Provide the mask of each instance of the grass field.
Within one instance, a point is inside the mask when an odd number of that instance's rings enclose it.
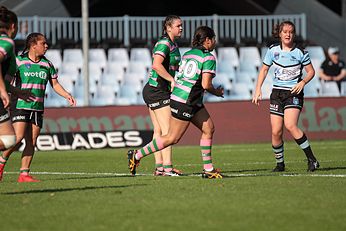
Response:
[[[272,173],[271,169],[275,166],[270,144],[214,145],[213,150],[213,160],[215,167],[219,167],[227,177],[215,180],[201,179],[200,174],[202,166],[198,146],[177,146],[173,148],[175,167],[183,170],[186,175],[181,177],[152,177],[154,159],[151,155],[142,160],[136,177],[129,176],[127,168],[126,149],[80,150],[76,151],[38,152],[35,157],[31,173],[42,181],[38,183],[17,184],[20,153],[13,154],[5,170],[4,178],[0,185],[0,230],[11,231],[126,230],[130,231],[145,230],[153,231],[162,230],[198,231],[203,230],[252,230],[256,231],[285,230],[305,231],[309,230],[336,231],[346,230],[346,141],[312,141],[312,146],[321,164],[320,170],[310,173],[306,172],[307,167],[304,154],[295,143],[289,142],[285,143],[285,155],[287,171],[283,173]]]

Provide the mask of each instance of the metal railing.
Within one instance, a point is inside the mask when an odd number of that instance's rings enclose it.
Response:
[[[306,40],[306,17],[304,13],[298,15],[238,16],[215,15],[207,16],[185,16],[181,17],[183,21],[183,34],[182,38],[190,41],[196,28],[201,25],[206,25],[212,27],[215,31],[218,39],[233,39],[236,43],[240,43],[242,38],[246,37],[256,39],[259,44],[267,37],[271,36],[273,26],[278,23],[284,20],[291,20],[296,26],[296,33]],[[136,39],[144,40],[149,44],[161,35],[162,31],[162,23],[165,17],[141,17],[125,15],[121,17],[115,17],[89,18],[89,29],[90,39],[101,42],[107,39],[113,39],[119,41],[125,46],[130,46],[132,41]],[[70,39],[77,42],[82,40],[82,19],[71,17],[44,17],[35,16],[31,17],[19,17],[19,27],[18,38],[25,38],[26,35],[32,32],[39,32],[45,34],[53,45],[57,44],[61,39]]]

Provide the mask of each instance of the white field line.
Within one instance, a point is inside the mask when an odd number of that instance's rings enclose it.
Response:
[[[294,177],[322,177],[341,178],[345,178],[346,174],[313,174],[315,173],[309,174],[293,174],[295,173],[289,174],[282,174],[268,173],[259,174],[255,173],[243,174],[229,174],[225,173],[222,175],[229,177],[247,177],[268,176],[273,176]],[[130,174],[126,173],[117,173],[97,172],[93,173],[89,172],[31,172],[31,174],[36,175],[70,175],[91,176],[130,176]],[[154,176],[151,174],[136,174],[136,176]],[[199,174],[187,174],[183,176],[202,176]],[[7,174],[18,174],[18,172],[4,172]]]

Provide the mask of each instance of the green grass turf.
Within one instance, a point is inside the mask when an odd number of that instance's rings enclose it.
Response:
[[[175,168],[182,169],[187,176],[177,177],[155,177],[151,175],[154,167],[154,157],[149,156],[142,160],[136,177],[130,177],[127,170],[126,149],[115,149],[37,152],[32,165],[32,174],[42,181],[38,183],[17,183],[20,153],[14,153],[5,169],[4,179],[0,184],[0,229],[4,231],[19,231],[116,230],[138,231],[143,230],[178,230],[182,231],[219,230],[265,230],[293,230],[297,231],[316,230],[346,230],[345,218],[346,214],[346,141],[312,141],[312,147],[321,164],[320,170],[310,173],[306,172],[307,167],[304,154],[295,143],[286,142],[285,147],[286,173],[271,173],[275,163],[270,144],[214,145],[213,150],[213,160],[215,167],[219,167],[227,177],[214,180],[202,179],[199,174],[203,168],[198,146],[173,146]]]

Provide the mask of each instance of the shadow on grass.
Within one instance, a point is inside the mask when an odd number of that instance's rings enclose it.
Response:
[[[100,179],[105,178],[103,179],[112,178],[120,178],[118,177],[125,178],[132,178],[135,176],[127,175],[97,175],[91,176],[77,175],[73,177],[62,177],[54,179],[54,181],[63,180],[81,180],[96,179]]]
[[[73,191],[84,191],[88,190],[107,189],[118,189],[130,187],[145,186],[144,184],[137,184],[135,185],[130,185],[110,186],[87,186],[83,187],[67,188],[57,188],[51,189],[53,188],[44,189],[30,190],[14,192],[6,192],[0,194],[4,195],[14,195],[27,194],[46,193],[66,192]],[[123,192],[119,191],[116,193],[120,194]]]
[[[341,166],[339,167],[327,167],[321,168],[321,167],[317,170],[321,171],[325,171],[340,170],[345,170],[346,168],[346,167]]]

